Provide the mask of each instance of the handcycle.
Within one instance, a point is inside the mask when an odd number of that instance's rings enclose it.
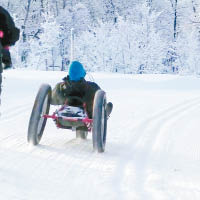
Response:
[[[92,139],[93,147],[94,151],[96,151],[100,153],[105,151],[106,138],[107,132],[107,114],[106,107],[107,103],[106,98],[106,94],[102,89],[97,90],[94,97],[93,106],[93,111],[92,118],[89,118],[86,109],[86,104],[80,97],[74,96],[68,97],[80,102],[80,106],[73,106],[68,104],[68,98],[63,106],[62,105],[55,111],[51,114],[49,114],[52,90],[50,84],[42,84],[37,94],[31,114],[28,127],[28,134],[27,138],[28,142],[34,145],[38,145],[43,135],[46,124],[47,119],[53,119],[53,120],[58,128],[75,130],[76,134],[76,138],[87,139],[88,132],[92,132]]]

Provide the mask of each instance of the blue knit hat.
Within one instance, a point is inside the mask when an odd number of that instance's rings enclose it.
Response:
[[[73,81],[79,81],[80,79],[85,77],[86,73],[86,72],[83,66],[80,62],[76,61],[73,61],[70,66],[69,71],[69,79]]]

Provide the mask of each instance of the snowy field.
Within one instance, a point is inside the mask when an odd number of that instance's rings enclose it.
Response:
[[[113,102],[114,109],[108,123],[108,131],[106,149],[105,153],[100,154],[93,152],[91,133],[86,141],[75,138],[75,133],[69,130],[57,129],[52,120],[48,120],[40,145],[33,147],[27,144],[27,135],[28,123],[34,100],[39,87],[43,83],[49,83],[52,87],[67,74],[60,72],[51,72],[29,71],[12,70],[4,72],[0,125],[0,199],[7,200],[108,200],[200,200],[200,194],[200,78],[188,76],[166,75],[127,75],[96,73],[92,75],[95,80],[107,93],[108,100]],[[51,107],[51,112],[55,110],[55,107]]]

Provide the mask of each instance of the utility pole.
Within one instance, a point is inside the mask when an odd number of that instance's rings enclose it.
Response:
[[[174,12],[174,25],[173,29],[174,27],[174,32],[173,37],[174,35],[174,40],[176,40],[177,36],[177,8],[178,0],[170,0],[172,7],[172,8]]]
[[[71,61],[71,64],[74,59],[74,28],[72,28],[71,31],[71,50],[70,63]]]
[[[175,0],[174,14],[174,39],[178,38],[177,37],[177,0]]]

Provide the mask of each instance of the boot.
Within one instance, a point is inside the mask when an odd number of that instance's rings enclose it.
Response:
[[[110,102],[108,102],[106,106],[107,118],[109,118],[113,108],[113,104]]]

